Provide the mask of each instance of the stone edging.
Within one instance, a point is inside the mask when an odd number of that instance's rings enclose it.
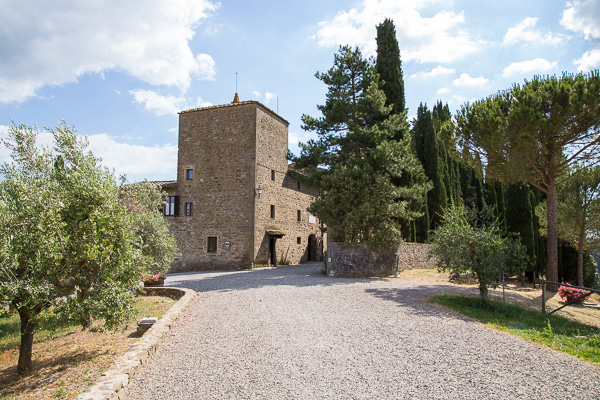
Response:
[[[116,359],[108,370],[103,373],[101,377],[96,380],[94,384],[74,400],[99,400],[120,399],[118,392],[128,384],[130,379],[145,362],[154,354],[159,343],[164,336],[175,324],[180,316],[194,299],[196,291],[189,289],[165,287],[167,288],[145,288],[150,292],[158,294],[179,294],[183,292],[183,296],[136,342],[122,355]]]

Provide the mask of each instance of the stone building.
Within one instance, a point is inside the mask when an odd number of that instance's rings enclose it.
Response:
[[[171,268],[171,272],[201,269],[226,268],[251,268],[259,263],[272,265],[322,260],[324,241],[318,220],[307,212],[307,208],[318,191],[301,183],[290,175],[287,159],[289,122],[257,101],[239,101],[236,93],[233,103],[179,112],[179,131],[177,181],[157,183],[168,193],[164,214],[169,222],[183,256]]]

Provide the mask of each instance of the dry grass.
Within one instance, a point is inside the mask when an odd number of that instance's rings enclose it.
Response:
[[[136,304],[136,318],[123,329],[116,332],[101,332],[83,331],[78,327],[70,327],[52,335],[42,335],[34,341],[33,352],[34,371],[26,376],[19,376],[16,371],[18,356],[18,346],[0,353],[0,399],[13,399],[17,400],[34,399],[73,399],[82,392],[102,374],[120,354],[124,353],[139,337],[136,333],[137,321],[146,315],[160,317],[176,301],[167,297],[153,296],[151,297],[138,297]]]
[[[541,313],[542,295],[542,290],[536,286],[536,289],[528,282],[522,285],[518,278],[512,278],[506,280],[506,298],[508,302],[532,309],[538,309]],[[476,281],[465,278],[460,283],[450,282],[448,273],[440,273],[435,269],[428,269],[426,270],[407,270],[402,273],[401,277],[421,282],[442,285],[465,287],[477,287]],[[600,309],[589,308],[579,305],[570,305],[557,312],[556,314],[582,323],[595,326],[600,327]],[[556,293],[550,293],[546,292],[546,305],[549,310],[553,310],[565,304]],[[492,297],[502,299],[502,287],[495,289],[490,289],[490,293]],[[600,304],[600,296],[594,293],[587,301],[598,304]]]

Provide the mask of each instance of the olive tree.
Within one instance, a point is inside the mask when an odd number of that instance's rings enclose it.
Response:
[[[52,308],[59,313],[65,313],[87,327],[93,318],[103,319],[108,328],[116,326],[125,320],[131,310],[130,300],[133,295],[130,289],[141,276],[140,252],[135,245],[135,235],[130,229],[130,216],[119,203],[117,186],[113,175],[100,165],[99,161],[87,148],[87,140],[63,123],[54,129],[49,129],[54,139],[53,149],[36,145],[38,129],[22,125],[9,127],[8,138],[2,142],[11,152],[12,162],[0,166],[0,219],[0,304],[18,312],[21,323],[21,342],[17,369],[20,374],[32,370],[32,350],[34,331],[39,324],[42,311]]]
[[[162,216],[162,207],[165,201],[167,194],[157,186],[147,181],[125,185],[125,180],[123,176],[120,197],[121,203],[128,211],[131,217],[131,229],[136,237],[136,246],[141,252],[141,262],[146,273],[153,274],[166,273],[174,260],[180,253],[175,239],[169,230],[169,222]]]
[[[496,223],[480,226],[469,216],[469,212],[466,207],[461,205],[450,208],[445,214],[443,223],[432,233],[431,242],[433,246],[432,255],[435,257],[439,271],[449,271],[454,275],[469,273],[476,277],[478,281],[480,296],[483,301],[489,302],[488,287],[497,287],[497,279],[502,272],[507,273],[513,272],[519,265],[525,261],[525,250],[517,241],[503,236]]]

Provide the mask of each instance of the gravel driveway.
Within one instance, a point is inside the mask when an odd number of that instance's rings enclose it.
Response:
[[[331,279],[320,274],[320,264],[313,264],[247,271],[177,274],[168,276],[167,285],[191,288],[199,292],[197,300],[162,343],[153,357],[135,376],[125,390],[126,399],[544,399],[600,399],[600,368],[462,318],[424,300],[430,293],[461,289],[415,282],[404,279]]]

